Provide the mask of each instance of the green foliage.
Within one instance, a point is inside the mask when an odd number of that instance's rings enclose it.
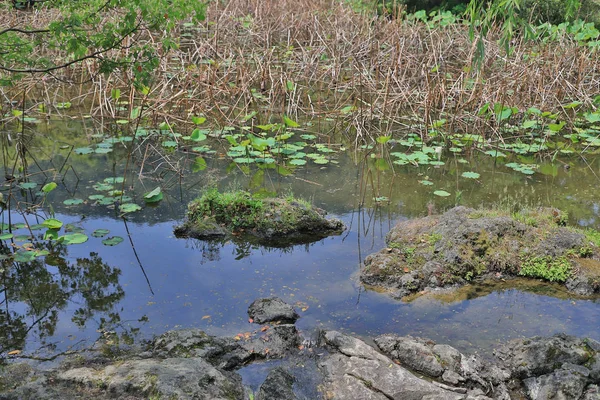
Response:
[[[564,282],[570,277],[572,269],[569,259],[565,256],[557,257],[543,256],[545,257],[522,257],[519,275],[528,277],[544,279],[553,282]]]
[[[190,18],[195,22],[203,20],[205,16],[206,3],[202,1],[168,0],[93,0],[89,1],[77,0],[47,0],[37,11],[39,20],[44,20],[44,13],[48,16],[48,21],[43,25],[32,26],[27,18],[22,18],[23,23],[0,31],[0,69],[12,74],[0,83],[7,84],[26,73],[49,72],[66,67],[91,58],[97,62],[99,72],[108,73],[118,68],[132,70],[136,84],[149,85],[151,71],[158,65],[156,50],[134,36],[143,31],[159,34],[158,40],[162,40],[162,51],[167,51],[178,45],[168,33],[174,30],[182,20]],[[62,57],[47,56],[47,51],[58,52]],[[133,38],[132,44],[125,43],[127,38]],[[117,51],[127,48],[127,52]]]
[[[240,191],[220,193],[217,189],[213,188],[206,192],[195,204],[191,211],[190,219],[196,220],[208,216],[212,217],[219,223],[231,225],[234,230],[248,228],[254,226],[259,222],[257,218],[261,215],[260,212],[263,208],[263,201],[252,198],[251,194],[244,191]]]

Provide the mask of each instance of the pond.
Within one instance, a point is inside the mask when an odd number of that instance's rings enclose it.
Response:
[[[473,207],[506,206],[553,206],[568,212],[570,224],[600,229],[600,158],[591,151],[548,157],[526,154],[496,158],[476,149],[459,152],[432,152],[439,162],[414,162],[392,154],[406,150],[401,143],[379,143],[366,150],[336,137],[337,142],[307,144],[306,148],[329,149],[303,163],[275,162],[251,163],[231,161],[251,153],[230,148],[244,146],[239,138],[201,138],[211,146],[195,150],[183,145],[184,139],[175,135],[173,142],[144,135],[136,139],[110,140],[119,125],[103,126],[90,120],[59,119],[38,123],[6,127],[2,134],[3,183],[2,188],[3,253],[0,319],[0,354],[16,350],[27,356],[48,357],[66,350],[88,348],[98,341],[114,346],[125,345],[171,329],[197,327],[216,335],[236,335],[256,328],[247,321],[246,307],[257,297],[276,296],[296,306],[302,316],[297,325],[308,333],[316,328],[335,329],[363,336],[392,332],[422,336],[466,350],[485,349],[510,338],[565,332],[600,339],[600,301],[572,297],[557,287],[529,280],[465,288],[450,296],[425,296],[404,302],[362,287],[357,280],[360,263],[371,253],[383,248],[385,235],[399,220],[422,216],[460,204]],[[212,185],[225,189],[242,189],[265,194],[293,195],[306,199],[344,221],[348,229],[342,234],[309,244],[283,248],[174,238],[173,228],[184,220],[186,205]],[[47,226],[36,226],[51,217],[63,223],[58,235],[83,233],[88,240],[77,244],[44,240]],[[160,187],[161,202],[144,202],[144,196]],[[314,137],[308,129],[302,132],[307,143]],[[50,182],[55,182],[58,188],[46,191]],[[24,259],[14,258],[10,252],[22,253]],[[32,248],[46,250],[33,255]],[[124,205],[139,205],[128,211]]]

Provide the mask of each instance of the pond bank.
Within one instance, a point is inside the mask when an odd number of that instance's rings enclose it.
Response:
[[[12,364],[4,368],[0,376],[0,399],[74,399],[84,397],[134,399],[191,399],[195,398],[261,400],[306,399],[301,393],[312,392],[324,399],[470,399],[474,400],[509,399],[524,395],[531,399],[562,398],[589,400],[600,398],[600,342],[563,335],[513,340],[497,347],[493,354],[483,356],[462,354],[453,347],[420,338],[390,334],[377,336],[371,346],[361,339],[333,331],[320,331],[312,340],[303,336],[292,323],[297,317],[292,307],[278,300],[262,300],[254,303],[249,312],[250,317],[259,315],[264,324],[253,331],[230,337],[212,337],[196,328],[167,332],[142,347],[124,354],[108,357],[98,354],[88,359],[80,356],[65,360],[60,367],[44,371],[26,364]],[[251,363],[269,363],[280,359],[255,394],[245,386],[237,370]]]

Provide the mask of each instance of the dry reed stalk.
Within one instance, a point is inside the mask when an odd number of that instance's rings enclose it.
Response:
[[[215,125],[241,125],[243,117],[253,110],[259,111],[257,118],[262,124],[285,113],[297,118],[320,118],[327,115],[338,116],[344,107],[353,106],[358,109],[346,119],[352,123],[358,136],[371,136],[371,121],[392,121],[399,127],[417,128],[426,139],[431,125],[439,118],[446,118],[454,131],[476,131],[490,138],[498,134],[496,121],[476,115],[484,104],[501,104],[525,110],[529,107],[564,113],[561,105],[576,99],[590,107],[600,85],[600,60],[591,50],[566,38],[550,43],[515,41],[511,55],[506,55],[496,43],[497,31],[486,41],[486,54],[481,72],[474,72],[471,64],[474,48],[465,26],[458,24],[430,29],[423,24],[390,20],[356,12],[344,3],[325,0],[231,0],[225,3],[214,2],[209,6],[206,23],[199,27],[182,26],[175,34],[182,38],[180,49],[162,56],[145,114],[151,121],[164,120],[185,123],[190,115],[205,114]],[[38,89],[44,87],[44,102],[57,102],[78,99],[93,115],[115,117],[119,114],[110,95],[112,89],[121,88],[123,98],[129,98],[129,108],[141,100],[131,88],[131,76],[118,72],[105,76],[97,75],[94,61],[67,69],[55,80],[42,81],[37,74],[23,80],[14,88],[0,88],[3,97],[19,103],[24,92],[31,107],[39,102]],[[58,90],[51,99],[49,86],[62,87],[71,77],[92,82],[87,92],[79,84],[77,97],[67,90],[61,99]],[[143,31],[129,39],[159,47],[160,33]],[[34,14],[32,25],[41,25],[54,15],[48,10]],[[24,17],[16,12],[8,18],[16,20]],[[293,83],[293,91],[286,86],[288,82]]]

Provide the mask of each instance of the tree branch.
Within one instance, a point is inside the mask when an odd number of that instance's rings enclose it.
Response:
[[[101,49],[87,55],[60,65],[44,68],[39,68],[21,69],[6,67],[0,64],[0,70],[13,73],[46,73],[54,71],[60,69],[65,68],[72,65],[89,59],[96,58],[100,55],[116,48],[120,46],[123,41],[130,35],[138,30],[141,25],[141,21],[133,28],[119,40],[113,45],[107,48]]]

